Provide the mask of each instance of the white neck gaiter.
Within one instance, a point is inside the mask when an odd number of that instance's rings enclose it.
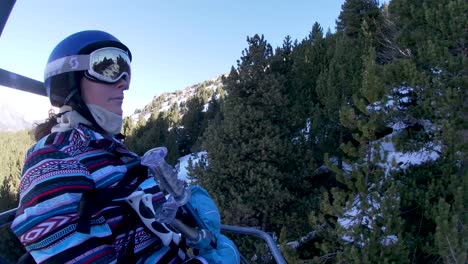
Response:
[[[112,136],[117,134],[120,133],[122,126],[123,119],[122,116],[109,111],[97,105],[91,104],[87,104],[87,106],[96,121],[99,126],[105,130],[105,132]]]
[[[51,130],[51,132],[61,132],[69,130],[76,127],[79,123],[82,123],[87,125],[91,125],[91,122],[87,120],[69,106],[65,105],[59,108],[59,117],[57,117],[57,125],[54,126]]]

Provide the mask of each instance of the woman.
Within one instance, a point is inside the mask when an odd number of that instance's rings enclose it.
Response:
[[[217,247],[198,248],[195,252],[200,252],[196,258],[189,260],[183,239],[165,224],[173,220],[177,211],[177,205],[168,201],[153,179],[148,176],[148,169],[140,164],[140,158],[123,144],[119,133],[122,125],[122,105],[125,91],[129,89],[131,77],[131,54],[129,49],[115,37],[103,31],[82,31],[67,37],[55,47],[50,56],[45,71],[45,86],[52,105],[60,109],[58,114],[36,128],[35,135],[38,142],[27,152],[20,185],[20,204],[11,228],[28,251],[27,260],[43,263],[178,263],[189,261],[196,263],[239,263],[238,253],[233,243],[219,232],[219,215],[215,207],[214,213],[201,216],[217,239]],[[137,191],[150,194],[154,208],[174,209],[173,213],[159,218],[162,222],[152,223],[153,232],[143,224],[138,215],[124,199]],[[190,203],[202,214],[204,205],[215,205],[203,189],[196,187]]]

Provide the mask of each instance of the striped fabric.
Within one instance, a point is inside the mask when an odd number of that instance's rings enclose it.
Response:
[[[120,142],[115,139],[99,133],[80,123],[76,129],[51,134],[38,141],[27,153],[19,187],[20,203],[16,217],[12,224],[11,228],[37,263],[116,263],[123,245],[134,244],[135,259],[131,262],[142,262],[146,259],[155,262],[180,263],[185,256],[174,243],[171,248],[163,246],[159,238],[148,232],[138,223],[130,231],[124,222],[124,210],[121,206],[111,205],[101,209],[91,217],[89,234],[77,232],[76,227],[79,219],[78,208],[82,193],[97,188],[112,188],[120,181],[129,169],[139,164],[139,157],[130,151]],[[163,194],[159,191],[153,194],[153,200],[165,200]],[[156,183],[151,178],[144,182],[145,186],[154,187]]]

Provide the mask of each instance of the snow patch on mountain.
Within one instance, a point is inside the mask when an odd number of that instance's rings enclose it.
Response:
[[[30,129],[34,123],[39,123],[47,118],[47,114],[51,106],[48,98],[43,96],[36,95],[21,91],[19,91],[6,87],[0,86],[0,131],[8,131],[12,132],[21,130]]]
[[[187,87],[177,91],[169,93],[164,93],[160,95],[154,97],[152,101],[146,105],[140,110],[137,109],[133,115],[130,115],[132,119],[136,124],[142,115],[147,121],[150,118],[153,112],[157,111],[158,113],[168,111],[172,105],[176,104],[179,108],[179,111],[181,111],[180,107],[188,101],[192,97],[196,95],[199,90],[203,88],[211,90],[215,92],[219,87],[222,87],[222,77],[227,75],[223,74],[209,80],[196,84]],[[205,111],[206,111],[208,107],[206,104]]]
[[[29,122],[25,120],[24,115],[21,114],[16,111],[7,105],[1,103],[0,108],[0,131],[5,131],[12,132],[22,130],[29,129],[32,127],[32,123]]]
[[[207,153],[206,151],[202,151],[202,152],[188,154],[178,159],[179,161],[177,165],[176,166],[178,173],[178,178],[181,180],[186,182],[190,184],[192,182],[189,178],[189,174],[188,170],[189,164],[189,160],[192,160],[192,164],[195,164],[199,162],[199,161],[202,157],[206,157]]]

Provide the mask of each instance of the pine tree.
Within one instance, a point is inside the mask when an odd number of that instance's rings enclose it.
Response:
[[[317,93],[323,114],[329,121],[329,126],[323,128],[327,135],[333,135],[340,147],[340,151],[330,151],[325,160],[328,168],[335,174],[340,184],[324,194],[322,210],[311,214],[311,222],[324,238],[318,245],[321,251],[320,255],[314,259],[321,262],[381,263],[406,261],[406,246],[403,239],[403,222],[399,215],[399,186],[382,166],[385,160],[385,153],[380,149],[381,131],[385,131],[385,113],[378,110],[382,108],[378,103],[385,95],[384,82],[379,74],[382,70],[378,63],[376,48],[380,48],[376,36],[381,15],[375,1],[346,1],[337,24],[337,33],[333,36],[336,41],[333,55],[328,68],[320,74],[317,83]],[[331,146],[335,142],[329,141]],[[320,142],[327,143],[326,139]]]
[[[320,117],[321,133],[316,134],[316,140],[321,143],[322,153],[327,152],[334,156],[341,156],[341,152],[336,148],[350,137],[345,128],[339,123],[339,115],[341,108],[352,104],[352,95],[358,93],[361,83],[362,59],[361,61],[362,48],[362,44],[360,40],[352,39],[341,33],[337,33],[332,39],[336,42],[330,47],[331,59],[327,68],[321,71],[317,79],[316,89],[318,104],[314,109],[318,112],[313,115]]]
[[[323,252],[321,257],[316,257],[316,260],[328,260],[332,259],[336,262],[381,263],[396,261],[400,262],[405,260],[405,257],[400,255],[404,249],[404,245],[401,241],[401,229],[402,221],[398,219],[399,205],[394,202],[399,201],[398,188],[380,165],[386,159],[380,148],[377,133],[384,117],[375,104],[383,95],[383,84],[378,73],[375,49],[368,41],[368,50],[363,58],[363,65],[361,86],[358,92],[353,93],[353,104],[343,105],[340,111],[340,122],[352,135],[354,141],[342,142],[341,147],[344,153],[344,163],[338,164],[328,161],[327,166],[334,172],[345,188],[333,188],[328,196],[323,199],[323,215],[314,213],[312,218],[317,228],[323,225],[325,219],[332,228],[325,233],[326,240],[319,245]]]
[[[179,124],[181,117],[180,118],[179,108],[177,104],[178,103],[173,103],[170,107],[166,114],[165,112],[165,117],[167,118],[170,129],[175,127]]]
[[[140,128],[144,127],[146,125],[147,121],[144,115],[142,114],[141,113],[138,117],[137,127]]]
[[[422,78],[410,80],[415,88],[415,105],[408,113],[408,117],[426,124],[421,131],[408,130],[407,135],[425,135],[423,144],[440,154],[438,160],[432,164],[425,164],[413,167],[400,175],[401,179],[409,182],[402,201],[408,209],[403,215],[406,221],[420,228],[407,228],[408,240],[412,242],[411,254],[413,261],[427,262],[441,259],[449,263],[465,262],[467,257],[468,245],[466,224],[468,220],[466,210],[460,209],[468,202],[468,197],[461,190],[468,183],[466,165],[466,130],[467,94],[466,63],[467,53],[465,37],[467,3],[463,1],[415,1],[393,0],[388,8],[396,18],[395,22],[400,32],[397,39],[400,45],[410,51],[413,68]],[[402,145],[408,142],[402,141]]]
[[[289,191],[284,187],[288,176],[285,171],[289,168],[285,153],[288,149],[285,142],[285,110],[286,100],[282,93],[283,81],[271,72],[272,47],[260,36],[256,35],[248,38],[249,48],[244,51],[236,69],[232,69],[230,74],[223,83],[228,95],[225,100],[224,109],[224,118],[218,127],[210,126],[206,134],[203,147],[208,151],[208,165],[202,165],[207,171],[196,177],[200,184],[208,189],[218,203],[222,206],[221,213],[226,223],[257,226],[264,230],[274,230],[284,222],[284,211],[291,197]]]
[[[12,262],[16,262],[19,258],[25,251],[22,245],[17,238],[9,228],[9,225],[3,229],[0,229],[0,256]],[[18,185],[18,175],[11,175],[4,179],[0,188],[0,213],[17,207],[18,205],[18,197],[17,193]],[[16,170],[20,168],[15,168]]]
[[[316,21],[313,26],[308,38],[303,40],[294,51],[294,60],[293,71],[295,76],[293,89],[292,100],[297,106],[296,112],[300,113],[304,117],[310,115],[313,109],[310,107],[317,103],[316,86],[316,81],[320,73],[327,66],[326,46],[322,29]]]
[[[295,49],[293,53],[294,63],[292,67],[292,71],[294,76],[292,88],[290,95],[292,103],[291,112],[295,113],[300,123],[295,126],[299,128],[299,137],[302,137],[303,143],[307,153],[303,154],[305,164],[308,164],[303,173],[310,174],[310,171],[316,171],[316,164],[322,164],[324,151],[320,147],[324,142],[316,139],[324,134],[322,129],[329,123],[324,114],[319,99],[317,92],[318,79],[320,75],[328,69],[328,64],[332,48],[329,44],[331,37],[324,38],[322,29],[318,23],[314,23],[312,30],[307,38],[302,41]]]
[[[185,155],[189,153],[199,151],[199,141],[197,145],[198,138],[200,138],[205,128],[203,125],[205,124],[205,118],[204,105],[208,101],[204,102],[203,97],[195,96],[188,100],[185,106],[186,108],[186,112],[182,118],[180,123],[182,128],[179,132],[179,144],[183,144],[185,146],[181,150],[181,155]]]
[[[372,26],[372,32],[375,32],[375,28],[381,21],[381,13],[379,9],[377,0],[346,0],[342,6],[342,10],[337,21],[337,26],[336,24],[337,31],[342,31],[348,36],[352,38],[358,38],[362,35],[361,27],[363,22],[365,21]],[[376,44],[372,43],[374,45]]]
[[[18,197],[17,193],[21,175],[21,171],[24,163],[24,158],[27,150],[32,146],[33,142],[32,138],[27,131],[22,131],[18,132],[4,132],[0,133],[0,168],[1,166],[0,175],[0,213],[17,207],[18,205]],[[19,257],[25,253],[24,249],[17,238],[8,227],[0,231],[0,256],[12,262],[16,262]]]
[[[122,134],[126,135],[130,135],[135,127],[132,117],[128,116],[126,117],[124,117],[122,127]]]
[[[212,123],[218,124],[223,118],[223,114],[221,109],[223,104],[224,99],[224,90],[219,91],[221,92],[215,92],[217,93],[213,94],[208,104],[208,108],[206,112],[203,127],[205,127],[205,130]]]

